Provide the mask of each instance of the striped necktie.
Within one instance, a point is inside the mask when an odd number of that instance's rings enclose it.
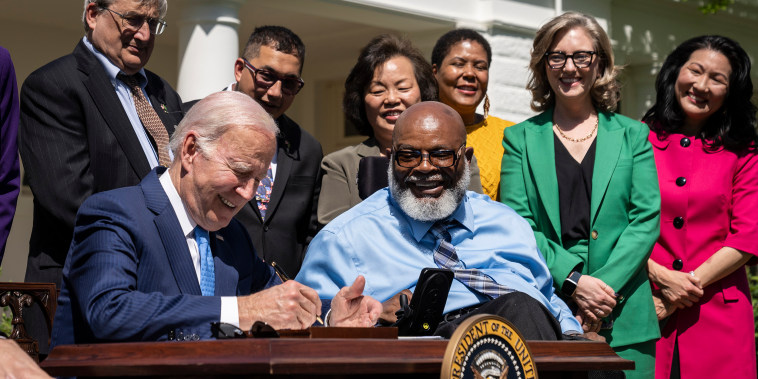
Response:
[[[456,278],[468,287],[491,298],[496,298],[501,295],[513,292],[513,290],[503,285],[497,283],[493,278],[477,269],[466,269],[465,264],[459,261],[455,248],[451,242],[451,235],[447,229],[451,227],[457,222],[453,220],[451,221],[439,221],[433,225],[430,231],[437,240],[438,245],[434,253],[434,260],[438,267],[452,270]]]
[[[215,278],[214,261],[209,244],[209,232],[205,230],[198,225],[194,230],[195,241],[197,242],[200,258],[200,270],[201,274],[200,285],[202,296],[214,296],[215,292]]]

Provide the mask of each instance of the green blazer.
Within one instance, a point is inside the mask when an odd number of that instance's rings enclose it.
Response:
[[[602,280],[623,296],[613,311],[614,326],[610,333],[606,330],[600,332],[613,347],[649,341],[660,336],[646,269],[646,264],[659,233],[660,201],[657,174],[652,148],[647,138],[650,130],[642,123],[614,113],[599,113],[599,120],[591,194],[591,234],[587,261],[563,248],[560,218],[558,185],[556,174],[552,114],[552,109],[505,130],[503,143],[505,150],[501,168],[501,199],[529,222],[534,230],[537,243],[555,280],[555,287],[559,289],[572,270],[581,265],[581,272]]]

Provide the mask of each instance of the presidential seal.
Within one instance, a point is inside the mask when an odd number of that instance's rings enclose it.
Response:
[[[534,362],[525,340],[512,324],[503,318],[495,315],[482,314],[466,319],[454,332],[447,347],[442,366],[441,379],[506,379],[529,379],[538,377]]]

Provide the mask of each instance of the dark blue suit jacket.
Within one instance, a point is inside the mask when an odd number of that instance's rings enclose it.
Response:
[[[243,226],[234,219],[226,228],[211,234],[211,247],[214,257],[217,297],[202,296],[185,237],[175,213],[157,178],[164,168],[157,168],[149,173],[138,186],[123,188],[95,194],[84,202],[77,215],[73,239],[63,271],[63,281],[53,328],[52,345],[114,341],[142,341],[165,340],[171,330],[186,335],[196,335],[202,339],[211,338],[210,323],[220,320],[220,296],[246,295],[279,282],[272,268],[259,259]]]

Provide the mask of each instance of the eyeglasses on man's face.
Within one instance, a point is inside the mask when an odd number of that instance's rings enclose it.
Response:
[[[398,166],[406,168],[414,168],[419,166],[425,158],[430,164],[438,168],[446,168],[454,166],[460,157],[460,150],[465,147],[465,143],[456,150],[435,150],[425,153],[418,150],[403,149],[395,151],[394,156],[395,162]]]
[[[244,58],[242,58],[246,67],[251,71],[254,80],[257,87],[267,89],[275,85],[277,81],[281,81],[281,89],[284,94],[292,96],[297,94],[304,85],[304,81],[300,78],[282,76],[276,73],[263,69],[258,69],[255,67],[248,61]]]
[[[580,68],[587,68],[592,64],[594,56],[598,53],[594,51],[577,51],[570,55],[560,51],[550,51],[545,53],[545,58],[546,56],[548,66],[552,69],[562,69],[565,65],[568,59],[571,58],[575,67]]]
[[[166,22],[162,19],[149,17],[132,12],[127,12],[125,15],[105,7],[101,7],[100,9],[105,10],[120,17],[122,21],[122,26],[124,29],[135,33],[141,29],[143,25],[147,22],[150,33],[154,35],[158,35],[162,34],[166,26]]]

